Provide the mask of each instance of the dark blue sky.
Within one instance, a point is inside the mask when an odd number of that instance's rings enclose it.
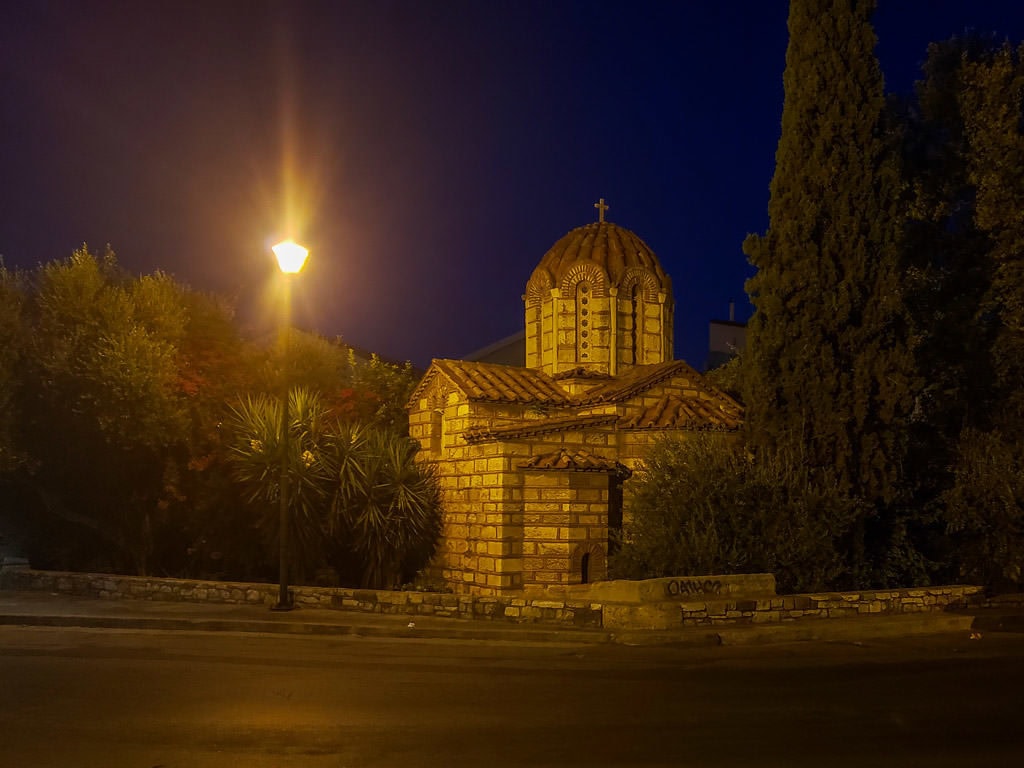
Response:
[[[783,0],[642,2],[448,1],[227,2],[216,0],[78,2],[0,3],[0,251],[7,266],[28,266],[68,256],[82,241],[97,249],[109,242],[130,272],[166,271],[196,288],[233,295],[243,318],[260,318],[265,286],[275,269],[267,246],[288,228],[282,215],[287,199],[298,200],[297,236],[313,250],[299,283],[298,324],[396,358],[456,357],[521,329],[524,282],[547,249],[568,230],[596,219],[593,203],[602,196],[611,204],[607,219],[634,231],[656,251],[675,284],[677,354],[700,368],[706,356],[708,320],[726,315],[729,298],[736,298],[740,320],[749,312],[742,286],[750,270],[740,248],[746,234],[767,227],[766,209],[782,108],[787,5]],[[876,16],[880,58],[890,91],[909,92],[930,43],[972,27],[1018,42],[1024,39],[1024,4],[1016,0],[883,0]]]

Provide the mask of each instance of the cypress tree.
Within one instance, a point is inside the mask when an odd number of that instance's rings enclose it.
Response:
[[[791,0],[788,24],[790,34],[784,77],[785,101],[769,206],[769,228],[765,235],[748,237],[743,248],[757,272],[746,285],[756,310],[749,327],[745,397],[751,443],[798,449],[811,466],[834,466],[841,489],[877,505],[893,501],[899,490],[899,472],[905,440],[904,423],[914,395],[913,365],[907,342],[899,266],[903,216],[897,144],[889,128],[882,74],[873,50],[877,41],[870,20],[875,3],[862,0]]]

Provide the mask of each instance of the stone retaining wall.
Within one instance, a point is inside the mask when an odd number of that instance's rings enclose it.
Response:
[[[683,626],[702,626],[730,624],[783,622],[809,618],[850,618],[859,616],[888,615],[943,611],[981,605],[985,599],[983,587],[964,585],[951,585],[902,589],[793,595],[744,600],[684,602],[681,606],[681,621]]]
[[[302,607],[386,614],[416,615],[550,624],[597,628],[601,626],[601,606],[584,601],[459,595],[431,592],[370,590],[300,586],[292,588],[293,600]],[[226,582],[81,573],[38,571],[27,568],[8,568],[0,570],[0,590],[37,590],[107,599],[133,599],[233,604],[273,605],[277,602],[278,586],[273,584]]]
[[[717,599],[712,591],[698,600],[681,600],[673,595],[666,579],[632,583],[638,588],[612,587],[596,589],[591,594],[569,595],[523,593],[519,596],[475,596],[428,592],[309,587],[293,587],[294,602],[303,607],[374,613],[429,616],[612,629],[662,629],[787,622],[942,611],[970,607],[995,607],[981,587],[960,585],[906,589],[776,596],[763,593],[770,577],[755,575],[748,578],[756,593],[745,596],[730,594]],[[22,567],[0,568],[0,590],[37,590],[107,599],[134,599],[236,604],[273,605],[277,601],[278,585],[43,571]],[[703,579],[739,581],[736,577],[712,576]],[[655,593],[666,593],[664,601],[651,601]],[[630,594],[635,600],[621,599]]]

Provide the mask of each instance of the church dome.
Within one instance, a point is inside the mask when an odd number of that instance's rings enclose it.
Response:
[[[595,206],[601,211],[601,220],[571,230],[548,250],[530,276],[524,293],[526,366],[568,380],[581,388],[590,375],[616,376],[633,367],[671,361],[673,356],[673,304],[671,282],[653,251],[633,232],[603,220],[604,200]]]
[[[544,283],[553,287],[561,285],[567,276],[580,261],[590,261],[599,266],[607,276],[610,287],[619,286],[630,273],[639,270],[655,278],[656,290],[671,291],[670,279],[663,270],[657,256],[641,238],[631,231],[606,221],[587,224],[572,230],[557,241],[545,254],[531,276],[530,281]]]

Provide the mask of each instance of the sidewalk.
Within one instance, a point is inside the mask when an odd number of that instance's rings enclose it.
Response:
[[[779,624],[763,624],[729,627],[618,631],[415,616],[403,616],[304,608],[279,613],[260,606],[131,600],[108,600],[57,595],[44,592],[0,591],[0,625],[217,632],[244,632],[309,635],[345,635],[361,637],[576,644],[675,645],[761,644],[804,641],[854,641],[872,638],[955,632],[986,631],[1024,632],[1024,614],[1010,612],[940,613],[839,619],[817,619]]]
[[[61,595],[43,592],[0,591],[0,625],[267,633],[288,634],[350,635],[368,637],[540,642],[601,643],[611,642],[611,633],[601,630],[414,616],[391,615],[299,607],[291,611],[277,612],[263,606],[138,600],[109,600]]]

